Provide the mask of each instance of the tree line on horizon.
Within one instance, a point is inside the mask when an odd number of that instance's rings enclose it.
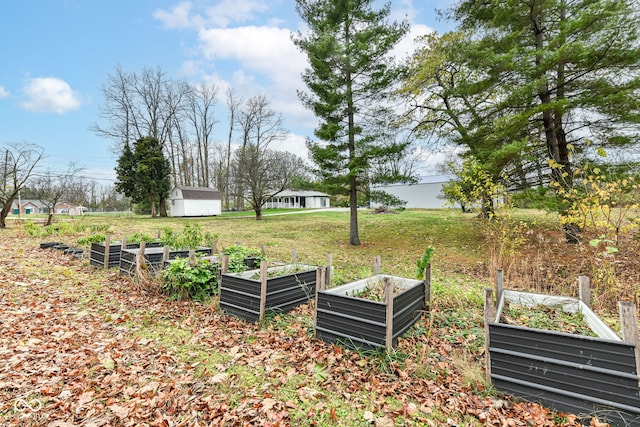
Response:
[[[211,186],[220,189],[225,208],[251,206],[259,218],[262,199],[287,186],[316,189],[347,200],[351,209],[349,242],[359,245],[357,206],[374,196],[372,185],[414,181],[416,172],[415,149],[449,150],[451,161],[442,166],[460,178],[447,189],[445,196],[468,205],[479,204],[484,216],[491,214],[496,185],[507,189],[520,203],[566,211],[558,195],[571,189],[580,172],[593,165],[616,177],[638,173],[637,149],[640,126],[640,45],[638,37],[638,0],[534,0],[494,2],[462,0],[440,15],[456,23],[456,29],[443,34],[429,33],[418,39],[419,46],[405,63],[392,59],[391,52],[410,29],[407,21],[393,22],[389,2],[376,10],[373,0],[296,0],[296,10],[307,29],[291,35],[294,43],[308,57],[308,66],[302,76],[308,90],[298,93],[302,103],[316,115],[319,124],[307,140],[312,165],[306,165],[301,159],[273,151],[269,144],[285,137],[281,114],[273,110],[265,94],[240,99],[230,88],[225,95],[227,140],[213,141],[213,130],[220,120],[214,113],[218,97],[217,86],[205,83],[194,84],[168,79],[160,68],[128,73],[118,67],[103,87],[104,101],[99,114],[105,125],[95,124],[93,131],[114,141],[114,151],[119,154],[118,190],[163,215],[162,197],[128,187],[136,178],[131,172],[153,156],[144,153],[143,145],[153,145],[164,160],[157,162],[169,185]]]

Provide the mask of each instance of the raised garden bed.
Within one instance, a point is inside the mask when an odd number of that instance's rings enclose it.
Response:
[[[487,290],[485,296],[487,376],[497,390],[509,393],[521,398],[541,403],[556,410],[580,414],[587,419],[594,416],[613,425],[640,425],[640,400],[638,382],[638,332],[634,304],[622,303],[620,307],[623,339],[608,327],[588,306],[588,299],[538,294],[501,289],[498,285],[498,307],[494,314],[491,290]],[[561,323],[548,320],[548,325],[543,322],[518,322],[504,323],[505,315],[513,305],[524,311],[528,310],[527,319],[538,317],[545,312],[562,318]]]
[[[428,302],[429,289],[425,289],[425,281],[386,275],[376,275],[369,278],[345,284],[331,289],[318,291],[316,313],[316,336],[330,343],[339,342],[347,346],[367,349],[384,348],[389,349],[397,343],[397,338],[409,329],[424,313]],[[383,289],[386,283],[390,286],[391,298],[386,300],[377,289]]]
[[[143,255],[148,269],[153,273],[160,270],[164,267],[163,261],[178,258],[188,258],[190,250],[169,250],[165,256],[165,248],[161,247],[145,247]],[[135,249],[123,249],[121,252],[119,267],[120,265],[120,275],[134,276],[136,270],[138,255],[141,249],[137,248]],[[212,249],[207,247],[196,248],[195,253],[207,256],[212,254]]]
[[[52,242],[44,242],[40,243],[40,249],[51,249],[55,246],[64,244],[62,242],[54,241]]]
[[[261,321],[266,311],[286,312],[313,299],[316,291],[316,281],[317,267],[303,264],[293,264],[266,268],[266,261],[262,261],[261,270],[252,270],[236,273],[223,273],[221,277],[220,290],[220,308],[226,312],[251,322]]]
[[[107,256],[108,268],[119,267],[122,248],[122,241],[114,241],[109,243],[108,253],[106,243],[107,242],[92,242],[90,249],[90,264],[97,267],[105,268],[105,256]],[[140,243],[125,243],[125,249],[136,249],[140,247]],[[153,242],[149,243],[146,243],[146,248],[150,248],[154,247],[158,248],[163,245],[159,242]]]

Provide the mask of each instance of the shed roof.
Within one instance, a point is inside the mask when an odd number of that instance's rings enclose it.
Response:
[[[177,188],[181,191],[184,199],[197,200],[220,200],[221,196],[219,191],[215,189],[207,187],[178,186]]]

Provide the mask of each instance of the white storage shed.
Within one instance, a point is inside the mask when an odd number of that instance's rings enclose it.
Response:
[[[220,192],[212,188],[204,187],[199,187],[177,186],[172,189],[169,198],[170,203],[169,207],[171,216],[178,217],[209,216],[221,215],[222,209],[222,204]]]

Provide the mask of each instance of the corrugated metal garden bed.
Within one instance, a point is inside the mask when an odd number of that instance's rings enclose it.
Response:
[[[220,308],[228,313],[251,322],[257,322],[263,320],[265,312],[286,312],[313,299],[316,291],[317,271],[318,267],[304,264],[291,264],[267,268],[267,262],[263,261],[260,269],[234,273],[225,273],[221,274],[220,293]]]
[[[498,307],[494,315],[491,297],[485,297],[485,305],[490,307],[487,311],[487,373],[496,389],[529,400],[538,402],[556,410],[574,413],[588,419],[594,417],[617,426],[640,426],[640,404],[637,350],[637,321],[635,317],[635,307],[632,308],[635,333],[627,333],[633,338],[625,342],[591,310],[587,304],[578,298],[555,296],[499,289]],[[510,303],[534,309],[540,306],[553,307],[566,313],[579,313],[593,333],[570,333],[501,323],[503,311]]]
[[[144,247],[146,248],[126,249],[122,249],[120,257],[120,275],[124,275],[133,276],[135,273],[139,255],[143,257],[150,271],[155,272],[165,267],[163,261],[170,260],[177,258],[187,258],[190,254],[190,250],[171,250],[164,247]],[[208,247],[200,247],[195,249],[195,253],[209,257],[212,253],[212,249]],[[140,254],[141,250],[144,253]]]
[[[369,278],[349,283],[326,290],[318,290],[316,313],[316,336],[330,343],[339,342],[347,346],[367,349],[384,348],[389,349],[396,344],[398,338],[416,322],[424,312],[427,304],[429,290],[425,290],[425,281],[386,275],[375,275]],[[384,299],[378,298],[371,299],[368,291],[380,283],[386,283],[387,289]]]

